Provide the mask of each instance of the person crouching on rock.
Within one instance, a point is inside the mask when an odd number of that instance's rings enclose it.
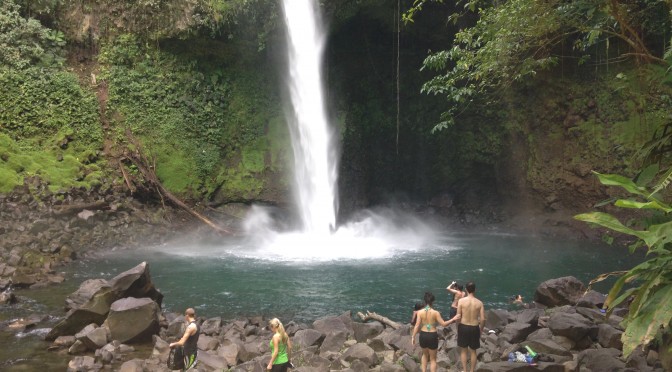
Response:
[[[184,350],[184,371],[187,371],[196,366],[198,350],[197,344],[200,332],[200,328],[196,322],[195,311],[192,307],[185,310],[185,321],[187,325],[186,329],[182,337],[179,341],[171,343],[168,347],[173,348],[177,346],[183,346]]]

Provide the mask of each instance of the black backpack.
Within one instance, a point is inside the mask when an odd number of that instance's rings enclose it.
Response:
[[[180,370],[185,367],[184,362],[184,350],[182,346],[175,346],[177,347],[171,348],[170,352],[168,356],[167,363],[168,368],[172,370]]]

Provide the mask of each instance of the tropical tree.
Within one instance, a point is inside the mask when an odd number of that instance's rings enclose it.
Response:
[[[453,123],[457,108],[475,99],[497,100],[503,90],[513,85],[527,82],[539,72],[555,66],[563,59],[570,59],[582,64],[590,61],[599,52],[606,57],[601,63],[611,63],[633,60],[640,63],[654,63],[668,66],[669,53],[665,54],[664,46],[670,27],[670,2],[662,0],[627,1],[609,0],[583,0],[575,1],[553,0],[544,1],[526,0],[494,1],[468,0],[457,3],[463,5],[465,12],[453,14],[448,20],[456,22],[467,13],[477,14],[477,20],[473,26],[457,31],[452,48],[429,54],[422,67],[439,73],[424,84],[422,89],[425,93],[446,96],[450,104],[441,121],[434,129],[442,129]],[[416,0],[413,6],[403,17],[408,22],[413,22],[413,16],[430,0]]]

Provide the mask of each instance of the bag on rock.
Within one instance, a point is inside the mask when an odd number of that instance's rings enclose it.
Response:
[[[180,370],[184,368],[184,351],[182,346],[175,346],[177,347],[171,348],[170,352],[168,356],[167,363],[168,368],[172,370]]]

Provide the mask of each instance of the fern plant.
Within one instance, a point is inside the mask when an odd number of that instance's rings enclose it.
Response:
[[[672,171],[665,171],[650,191],[644,186],[651,177],[640,177],[637,183],[623,176],[610,174],[596,174],[600,181],[604,185],[621,187],[630,194],[629,198],[616,200],[614,205],[621,208],[632,208],[646,211],[652,218],[640,219],[637,226],[626,226],[615,217],[607,213],[595,212],[576,215],[575,219],[604,227],[613,231],[630,235],[639,239],[630,248],[631,253],[636,249],[646,246],[646,260],[629,270],[617,273],[620,277],[611,288],[604,305],[608,315],[618,306],[629,302],[629,311],[623,321],[624,331],[622,335],[623,353],[626,357],[638,346],[647,346],[655,339],[670,333],[672,313],[672,206],[661,199],[660,192],[672,181]],[[658,167],[654,165],[641,174],[657,174]],[[597,277],[593,282],[601,281],[614,272]],[[662,346],[669,348],[672,353],[670,344]]]

